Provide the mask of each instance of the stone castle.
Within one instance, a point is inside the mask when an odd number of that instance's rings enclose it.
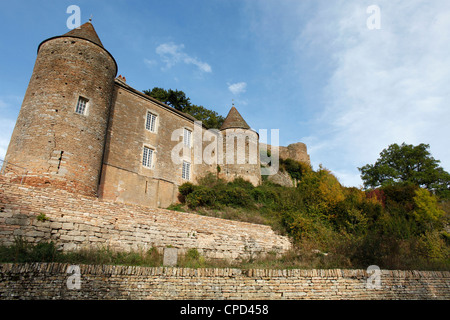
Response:
[[[18,174],[16,178],[29,185],[49,185],[76,193],[113,201],[157,207],[166,207],[177,201],[178,186],[188,181],[195,182],[209,171],[228,181],[240,176],[256,185],[261,184],[261,170],[259,134],[249,126],[233,105],[220,130],[210,130],[189,115],[179,111],[127,85],[125,77],[117,76],[118,66],[113,56],[103,46],[91,22],[87,23],[65,34],[44,40],[38,47],[35,65],[9,145],[2,171],[8,175]],[[280,147],[280,155],[309,163],[309,157],[302,142],[285,147]]]

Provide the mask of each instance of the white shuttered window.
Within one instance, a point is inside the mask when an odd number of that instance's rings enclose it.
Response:
[[[190,168],[191,164],[189,162],[185,161],[183,161],[182,174],[182,178],[186,180],[190,180]]]

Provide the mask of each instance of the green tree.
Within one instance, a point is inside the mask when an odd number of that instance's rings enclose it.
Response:
[[[215,128],[219,129],[222,125],[225,119],[216,112],[208,109],[202,106],[199,106],[191,104],[183,111],[193,116],[195,118],[200,121],[209,128]]]
[[[434,190],[442,192],[448,192],[450,181],[450,175],[439,166],[440,161],[433,158],[428,150],[429,144],[420,144],[416,146],[404,144],[401,145],[395,144],[391,145],[380,153],[380,157],[373,165],[369,164],[357,169],[361,172],[361,177],[364,183],[366,189],[401,183],[409,183],[430,190]]]
[[[190,98],[182,91],[169,89],[169,91],[159,87],[155,87],[151,90],[144,90],[143,93],[152,97],[172,107],[177,110],[188,114],[200,121],[209,128],[220,128],[224,121],[224,117],[220,115],[216,112],[207,108],[190,103]]]
[[[179,111],[184,111],[188,108],[190,104],[190,100],[183,91],[168,89],[170,90],[166,90],[162,88],[155,87],[151,90],[144,90],[143,93],[152,97],[164,103],[169,105]]]

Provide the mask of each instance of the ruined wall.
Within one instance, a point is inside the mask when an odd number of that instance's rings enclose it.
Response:
[[[260,300],[331,299],[335,300],[344,299],[401,299],[406,300],[431,299],[450,300],[450,272],[402,271],[394,271],[382,270],[380,277],[381,285],[372,289],[367,286],[368,274],[363,270],[286,270],[252,269],[248,270],[234,269],[145,268],[141,267],[80,265],[80,288],[68,289],[67,282],[69,276],[67,264],[40,263],[36,264],[0,264],[0,299],[98,299],[162,299],[241,300]]]
[[[271,252],[282,253],[292,248],[288,238],[275,234],[269,226],[247,223],[141,206],[102,201],[96,198],[72,194],[65,191],[25,186],[9,182],[0,176],[0,244],[9,245],[13,243],[16,236],[21,236],[29,242],[52,241],[65,250],[84,248],[108,247],[114,250],[147,250],[153,247],[160,248],[171,246],[179,249],[181,254],[191,248],[196,248],[204,257],[231,260],[250,257]],[[36,217],[43,213],[49,220],[40,222]]]
[[[304,162],[308,164],[310,164],[310,157],[307,152],[307,145],[301,142],[297,143],[291,144],[286,147],[284,146],[280,146],[278,147],[279,151],[279,156],[281,159],[285,159],[289,158],[300,162]],[[272,147],[273,146],[261,143],[260,143],[260,147],[262,146],[261,145],[265,145],[268,151],[269,150],[270,151]]]

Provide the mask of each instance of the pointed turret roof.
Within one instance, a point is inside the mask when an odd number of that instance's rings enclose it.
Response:
[[[91,41],[92,42],[102,47],[103,47],[102,43],[99,38],[91,22],[90,21],[85,23],[78,28],[75,28],[63,35],[64,36],[68,36],[80,38]]]
[[[66,37],[70,37],[83,39],[88,41],[100,47],[107,52],[114,62],[116,69],[116,75],[118,69],[116,61],[112,55],[109,51],[105,49],[92,24],[90,20],[82,25],[78,28],[73,29],[63,35],[59,36],[52,37],[41,42],[38,47],[37,51],[39,54],[40,47],[46,42],[55,39]]]
[[[250,129],[250,127],[243,118],[234,106],[232,106],[220,129],[221,130],[223,130],[231,128],[235,128]]]

